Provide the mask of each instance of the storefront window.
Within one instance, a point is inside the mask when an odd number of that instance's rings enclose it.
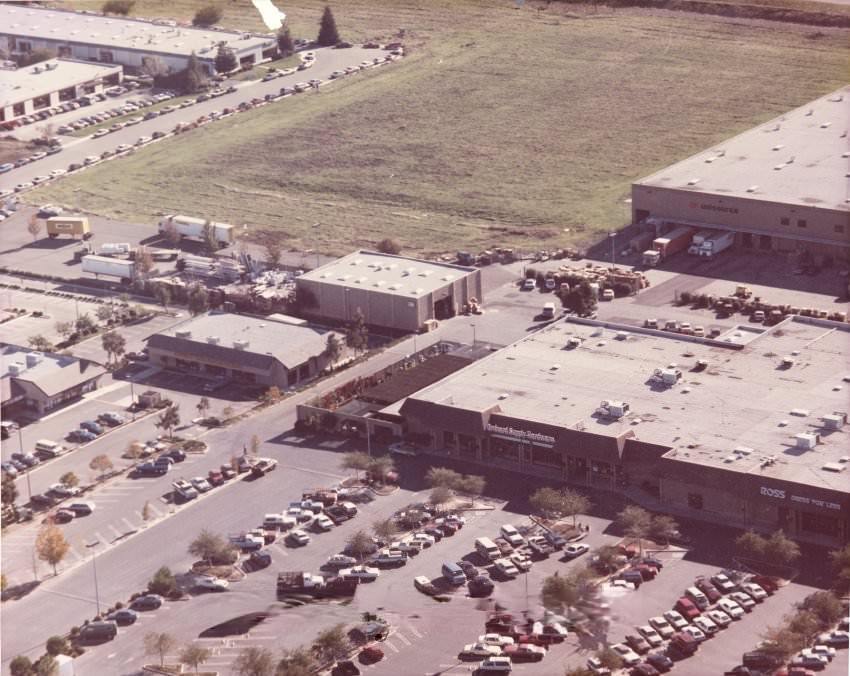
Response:
[[[688,506],[695,509],[703,509],[703,497],[701,494],[693,493],[688,493]]]
[[[475,457],[477,450],[476,438],[468,435],[460,434],[458,436],[458,443],[461,454],[471,457]]]
[[[564,459],[562,454],[551,449],[543,448],[535,446],[532,451],[532,462],[535,464],[558,467],[559,468],[563,468],[565,464]]]
[[[801,512],[801,526],[803,531],[834,537],[840,536],[840,526],[838,518],[832,516],[805,512]]]
[[[443,432],[443,445],[446,447],[454,447],[455,443],[455,433],[448,431]]]
[[[495,458],[501,458],[515,462],[519,462],[520,458],[520,447],[517,443],[502,439],[496,438],[491,438],[491,456]]]

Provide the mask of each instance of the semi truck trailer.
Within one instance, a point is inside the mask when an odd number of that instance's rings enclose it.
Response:
[[[702,230],[693,235],[690,246],[689,246],[687,251],[689,255],[698,255],[702,243],[712,236],[716,232],[709,230]]]
[[[694,231],[694,227],[684,226],[680,226],[665,235],[657,238],[653,241],[651,250],[644,251],[643,256],[643,264],[649,266],[656,266],[663,260],[688,247],[690,243]]]
[[[75,238],[79,236],[83,239],[89,239],[92,235],[89,222],[86,217],[67,217],[57,216],[48,218],[46,224],[46,231],[49,238],[53,239],[61,235],[69,235]]]
[[[159,222],[159,234],[165,234],[172,228],[183,238],[202,240],[205,235],[205,229],[208,225],[211,229],[213,237],[220,247],[224,247],[232,243],[235,239],[234,226],[182,215],[167,215]]]
[[[82,268],[83,272],[88,272],[100,277],[100,275],[118,277],[123,279],[132,280],[135,276],[135,264],[133,261],[113,258],[95,255],[87,255],[82,258]]]
[[[735,232],[721,232],[702,242],[699,253],[701,257],[711,258],[732,247],[735,239]]]

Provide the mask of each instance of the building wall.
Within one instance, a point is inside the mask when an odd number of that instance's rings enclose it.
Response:
[[[42,415],[69,402],[79,399],[83,394],[95,390],[99,384],[100,376],[48,397],[42,390],[25,380],[17,379],[18,384],[25,390],[24,403],[27,407],[35,410]]]
[[[753,199],[704,194],[696,191],[680,190],[634,184],[632,188],[632,205],[635,222],[639,221],[647,212],[650,217],[703,224],[708,228],[715,227],[754,234],[754,249],[794,251],[803,248],[811,251],[846,255],[850,249],[850,212],[816,207],[799,206]],[[760,239],[761,235],[769,237],[770,241]]]

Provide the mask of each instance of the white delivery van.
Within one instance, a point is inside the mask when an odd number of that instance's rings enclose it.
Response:
[[[483,536],[475,541],[475,549],[486,561],[494,561],[501,556],[500,550],[492,540]]]
[[[62,454],[65,450],[62,445],[54,441],[41,439],[35,443],[35,454],[44,457],[55,458]]]

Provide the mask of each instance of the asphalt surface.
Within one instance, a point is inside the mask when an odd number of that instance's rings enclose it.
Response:
[[[261,98],[270,93],[278,93],[283,86],[291,86],[295,83],[314,79],[327,80],[332,72],[350,66],[356,66],[363,61],[388,54],[386,51],[354,47],[340,50],[329,48],[317,49],[315,63],[310,69],[266,82],[234,82],[237,91],[143,122],[96,139],[72,137],[61,137],[64,147],[63,151],[0,175],[0,189],[12,189],[20,183],[29,182],[36,176],[49,174],[53,169],[67,169],[70,164],[77,163],[82,164],[86,156],[99,155],[108,150],[113,150],[120,144],[132,145],[142,136],[150,136],[157,131],[169,132],[179,123],[191,122],[208,113],[228,107],[235,108],[242,102],[256,97]],[[146,94],[137,90],[123,98],[144,98]],[[87,115],[86,108],[80,108],[75,119]],[[275,102],[275,106],[290,103],[290,97]],[[115,107],[122,99],[118,99],[110,107]],[[144,115],[144,108],[136,114]],[[224,82],[224,87],[229,86],[230,82]],[[303,96],[316,92],[308,91]]]

